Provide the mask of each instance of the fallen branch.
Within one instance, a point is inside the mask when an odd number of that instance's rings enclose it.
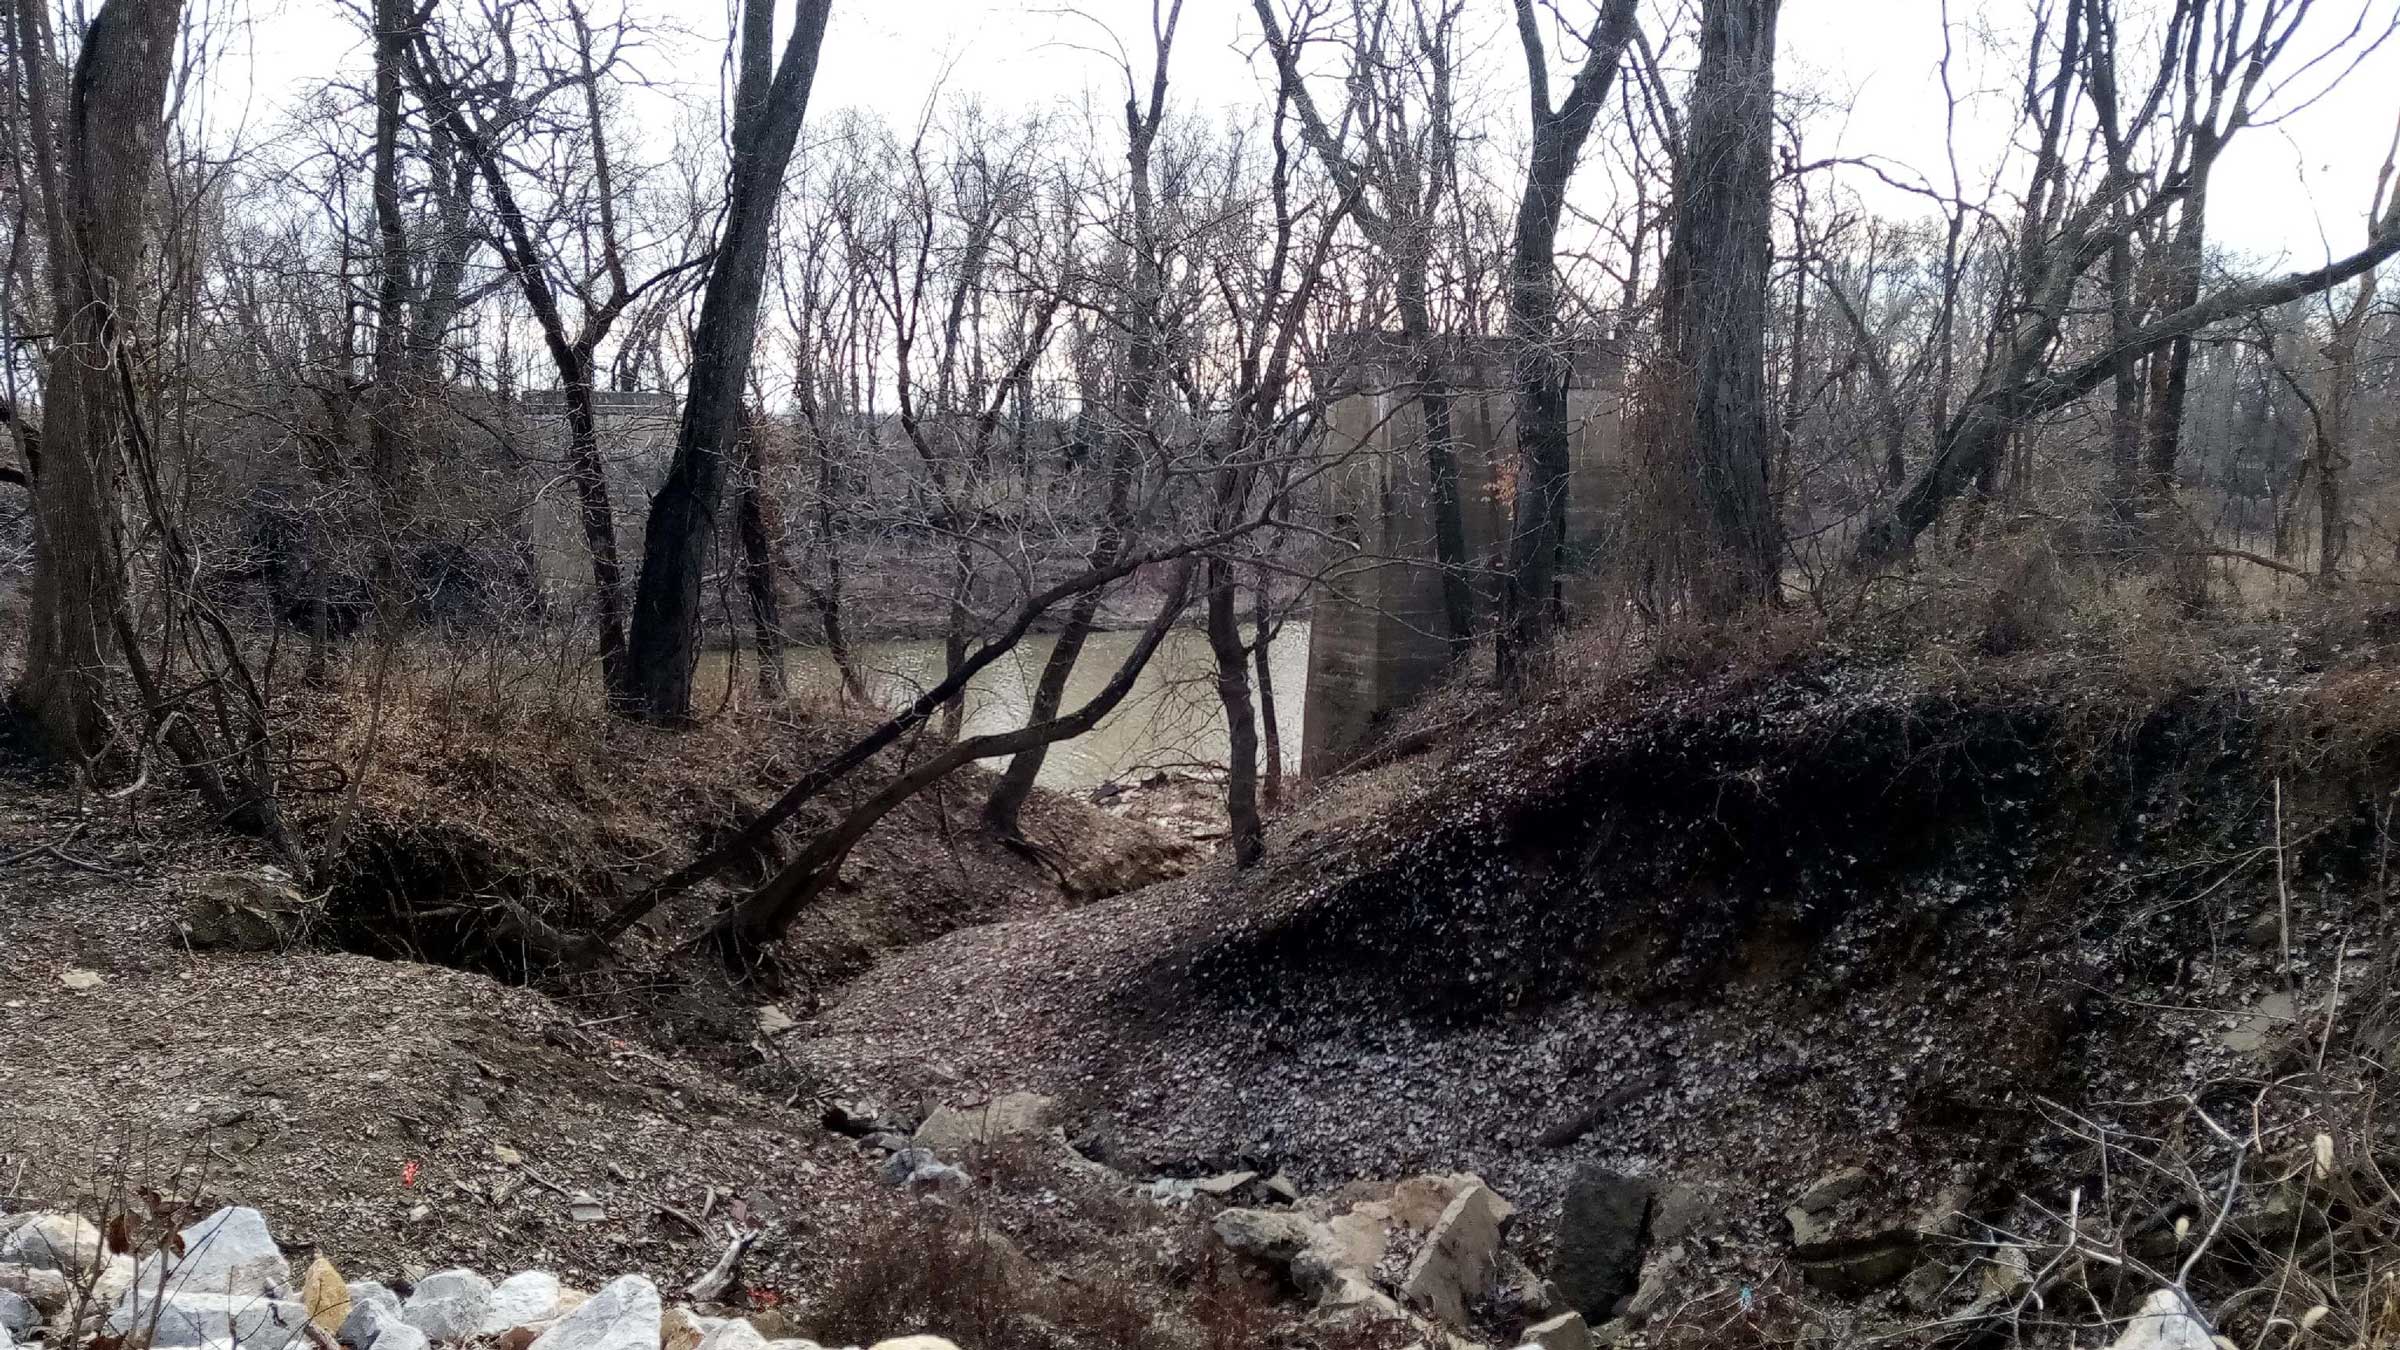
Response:
[[[760,1230],[744,1232],[728,1224],[729,1245],[713,1267],[687,1287],[684,1295],[693,1302],[717,1302],[734,1286],[740,1264],[750,1247],[760,1237]]]

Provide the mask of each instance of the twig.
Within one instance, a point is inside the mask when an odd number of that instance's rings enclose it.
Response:
[[[2282,781],[2280,775],[2274,781],[2275,852],[2277,885],[2279,898],[2279,932],[2281,947],[2281,972],[2289,983],[2292,975],[2291,934],[2291,899],[2288,881],[2287,854],[2284,846],[2283,799]]]
[[[656,1206],[659,1213],[674,1219],[688,1228],[697,1236],[704,1238],[710,1236],[707,1228],[698,1220],[671,1204],[661,1201]]]

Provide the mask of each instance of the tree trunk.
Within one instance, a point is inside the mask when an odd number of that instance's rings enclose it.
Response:
[[[1702,615],[1721,616],[1766,602],[1775,592],[1781,544],[1770,488],[1771,413],[1764,366],[1776,22],[1780,0],[1704,0],[1699,63],[1690,98],[1682,179],[1676,187],[1675,238],[1668,257],[1666,288],[1686,504],[1693,539],[1685,565],[1689,592]]]
[[[1265,807],[1271,811],[1282,803],[1282,747],[1272,672],[1272,640],[1275,632],[1271,619],[1271,601],[1272,571],[1262,563],[1255,578],[1252,653],[1256,676],[1263,762],[1262,800]]]
[[[118,491],[128,410],[122,402],[122,320],[132,309],[124,292],[139,275],[166,90],[183,8],[181,0],[108,0],[86,33],[66,113],[64,171],[55,174],[51,215],[65,233],[52,258],[65,272],[52,279],[61,319],[45,395],[41,467],[33,485],[34,550],[25,669],[14,697],[50,748],[68,758],[89,758],[107,745],[108,652],[124,595]],[[45,86],[46,24],[22,22],[34,0],[22,0],[19,31],[45,37],[41,51],[25,54],[30,88]],[[32,133],[38,147],[50,133],[38,117]]]
[[[414,471],[402,423],[412,414],[404,387],[410,364],[406,308],[410,269],[409,246],[402,215],[398,146],[402,125],[402,77],[414,19],[409,0],[376,0],[373,89],[375,126],[370,188],[379,242],[371,396],[368,402],[369,470],[375,496],[378,536],[372,543],[372,566],[380,619],[396,623],[405,600],[401,554],[410,510],[408,480]]]
[[[1594,23],[1586,59],[1565,101],[1554,111],[1548,97],[1548,53],[1531,0],[1516,0],[1516,18],[1530,86],[1533,137],[1526,178],[1514,225],[1507,303],[1507,324],[1515,385],[1520,467],[1512,528],[1511,564],[1496,641],[1497,670],[1506,683],[1521,680],[1527,658],[1547,641],[1557,622],[1559,574],[1565,540],[1571,466],[1567,390],[1572,363],[1561,330],[1555,247],[1568,181],[1633,34],[1637,0],[1610,0]]]
[[[2140,461],[2142,422],[2142,393],[2137,356],[2125,347],[2125,337],[2134,327],[2132,292],[2132,253],[2130,239],[2121,235],[2111,250],[2109,262],[2110,342],[2115,355],[2113,366],[2113,400],[2110,425],[2110,514],[2118,551],[2130,550],[2135,541],[2144,493]]]
[[[1233,855],[1236,867],[1252,867],[1264,855],[1264,835],[1258,804],[1258,729],[1251,693],[1248,653],[1240,633],[1235,573],[1231,561],[1214,555],[1207,562],[1206,632],[1215,662],[1217,691],[1224,711],[1228,733],[1226,800]]]
[[[767,457],[763,443],[764,429],[756,418],[751,418],[740,441],[736,486],[736,521],[742,556],[738,572],[750,609],[756,646],[760,657],[760,695],[772,701],[788,695],[785,647],[777,589],[776,538],[780,533],[779,512],[769,494],[764,473]]]
[[[622,706],[631,696],[632,688],[626,642],[626,586],[615,533],[613,504],[598,439],[590,354],[585,352],[565,372],[570,440],[570,472],[579,501],[579,516],[594,579],[594,603],[603,686],[612,706]]]
[[[1424,437],[1424,454],[1432,501],[1436,563],[1440,575],[1445,623],[1451,659],[1455,662],[1471,651],[1475,625],[1475,603],[1468,571],[1467,551],[1451,395],[1441,353],[1433,332],[1426,289],[1425,260],[1413,255],[1400,261],[1399,302],[1403,338],[1411,354]]]
[[[796,0],[796,16],[781,60],[771,74],[773,0],[744,0],[741,67],[732,148],[732,174],[723,230],[702,299],[685,406],[670,472],[652,500],[629,641],[638,715],[658,721],[689,720],[701,625],[701,580],[726,473],[727,452],[739,432],[742,396],[754,351],[771,228],[786,171],[805,114],[832,0]]]

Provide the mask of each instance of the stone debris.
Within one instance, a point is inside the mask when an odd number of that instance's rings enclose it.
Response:
[[[242,1298],[293,1291],[291,1266],[275,1242],[261,1212],[248,1207],[227,1207],[212,1213],[181,1232],[183,1255],[165,1266],[161,1286],[163,1253],[154,1253],[140,1260],[134,1278],[135,1292],[154,1299],[162,1286],[168,1294],[214,1295]]]
[[[1402,1291],[1407,1300],[1450,1326],[1466,1326],[1469,1306],[1490,1294],[1499,1264],[1505,1225],[1515,1210],[1487,1187],[1477,1183],[1464,1189],[1438,1217],[1409,1267]]]
[[[320,907],[302,892],[281,869],[269,866],[246,872],[220,872],[201,875],[188,883],[179,924],[180,935],[193,949],[256,952],[284,950],[302,941],[320,913]]]
[[[628,1275],[611,1282],[532,1341],[532,1350],[660,1350],[663,1310],[659,1290],[649,1279],[638,1275]]]
[[[400,1324],[402,1301],[398,1295],[377,1280],[350,1281],[346,1287],[348,1310],[347,1316],[336,1332],[337,1340],[354,1345],[365,1345],[373,1340],[375,1329],[384,1323]]]
[[[339,1272],[327,1258],[320,1254],[313,1259],[302,1276],[301,1299],[311,1324],[327,1335],[335,1335],[348,1319],[351,1308],[351,1295]]]
[[[448,1269],[429,1275],[419,1282],[402,1307],[401,1320],[423,1332],[432,1342],[460,1341],[479,1332],[492,1312],[494,1287],[488,1279],[468,1269]]]
[[[309,1319],[305,1306],[295,1301],[277,1299],[258,1294],[169,1293],[164,1299],[131,1295],[110,1314],[106,1326],[111,1335],[130,1338],[142,1336],[154,1347],[217,1347],[232,1343],[261,1350],[275,1350],[301,1338]]]
[[[981,1105],[958,1108],[944,1106],[936,1109],[916,1131],[912,1143],[942,1156],[960,1157],[972,1150],[1012,1140],[1041,1137],[1050,1129],[1057,1105],[1051,1097],[1029,1092],[1003,1094]]]
[[[1593,1342],[1590,1328],[1581,1314],[1571,1311],[1526,1328],[1519,1350],[1592,1350]]]
[[[544,1327],[565,1314],[561,1284],[553,1274],[540,1271],[527,1271],[510,1276],[492,1289],[487,1312],[475,1331],[480,1336],[497,1336],[516,1329]]]
[[[2172,1288],[2163,1288],[2151,1293],[2108,1350],[2213,1350],[2215,1342],[2206,1324],[2192,1314],[2184,1295]]]
[[[89,1273],[106,1258],[102,1236],[97,1227],[78,1215],[54,1211],[37,1212],[0,1236],[0,1265],[20,1265],[36,1270],[56,1271],[71,1278]]]
[[[1594,1324],[1611,1318],[1617,1302],[1638,1289],[1649,1230],[1653,1188],[1647,1181],[1596,1168],[1584,1168],[1569,1183],[1555,1233],[1549,1276],[1566,1305]]]
[[[0,1290],[0,1333],[22,1336],[29,1335],[43,1324],[43,1315],[33,1302],[21,1294],[7,1290]]]

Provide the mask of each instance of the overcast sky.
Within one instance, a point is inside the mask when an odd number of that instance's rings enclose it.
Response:
[[[1087,0],[1071,9],[1052,0],[836,0],[811,118],[845,106],[870,109],[900,124],[914,121],[932,93],[972,95],[993,108],[1054,106],[1099,91],[1121,101],[1123,84],[1113,56],[1120,43],[1140,67],[1148,63],[1149,0]],[[2209,209],[2211,239],[2275,264],[2306,265],[2358,245],[2366,199],[2400,113],[2400,42],[2372,55],[2338,90],[2280,124],[2246,132],[2228,154]],[[1822,108],[1807,123],[1806,157],[1877,156],[1947,184],[1940,69],[1943,46],[1942,0],[1785,0],[1779,83]],[[365,64],[367,48],[332,0],[200,0],[250,23],[220,69],[217,108],[246,104],[259,125],[305,81]],[[1191,115],[1221,117],[1263,107],[1270,90],[1264,66],[1253,62],[1257,34],[1249,0],[1188,0],[1171,70],[1178,106]],[[1986,56],[1970,27],[2021,24],[2025,0],[1950,0],[1957,50],[1952,80],[1963,100],[1960,135],[1969,183],[2012,117],[2011,59]],[[628,0],[635,12],[673,20],[692,36],[650,61],[653,74],[686,82],[685,99],[713,99],[726,22],[725,0]],[[1506,0],[1472,0],[1482,42],[1473,93],[1502,138],[1523,122],[1521,81]],[[2381,17],[2396,0],[2319,0],[2323,45],[2365,8]],[[1909,198],[1869,187],[1878,210],[1914,211]],[[1587,13],[1592,0],[1557,0],[1563,14]],[[2124,0],[2133,11],[2152,0]]]

